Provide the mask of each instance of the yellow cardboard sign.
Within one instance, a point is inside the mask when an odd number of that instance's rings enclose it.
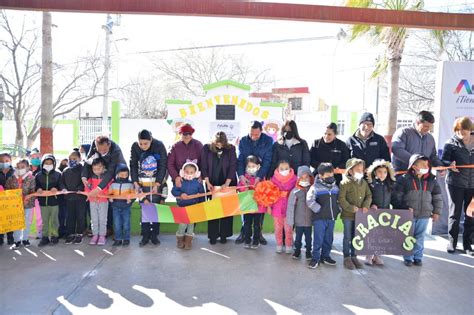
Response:
[[[21,230],[25,228],[25,217],[24,213],[22,192],[20,188],[15,190],[8,190],[0,192],[0,234],[12,231]]]

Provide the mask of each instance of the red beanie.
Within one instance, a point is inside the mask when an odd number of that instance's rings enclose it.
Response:
[[[195,131],[195,129],[189,124],[184,124],[180,126],[178,130],[178,133],[181,134],[185,133],[189,133],[193,134]]]

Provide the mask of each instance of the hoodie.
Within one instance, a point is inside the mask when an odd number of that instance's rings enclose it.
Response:
[[[414,218],[428,218],[433,214],[440,214],[443,207],[443,203],[440,186],[437,182],[435,177],[431,172],[431,162],[429,165],[429,172],[421,177],[418,177],[415,170],[414,171],[413,166],[419,159],[429,160],[429,158],[420,154],[413,154],[409,161],[409,169],[407,173],[397,179],[394,193],[395,195],[393,200],[395,209],[405,209],[412,208],[414,211]]]
[[[291,192],[288,199],[288,204],[286,216],[287,223],[291,226],[304,227],[312,227],[312,211],[307,205],[306,201],[307,193],[311,186],[304,187],[299,185],[301,178],[306,173],[309,177],[310,186],[312,184],[313,180],[312,174],[310,168],[307,166],[300,166],[298,169],[298,180],[295,187]]]
[[[125,171],[129,174],[129,168],[124,164],[119,164],[116,169],[114,182],[111,184],[108,191],[109,195],[118,196],[131,194],[135,192],[134,186],[129,177],[125,178],[120,178],[118,173]],[[117,208],[125,208],[131,206],[132,200],[128,203],[127,200],[113,199],[112,203],[112,207]]]
[[[50,191],[53,187],[60,191],[60,185],[61,173],[56,170],[56,161],[55,157],[51,154],[45,154],[42,159],[41,166],[41,170],[36,174],[35,178],[36,190],[40,189]],[[58,199],[57,195],[52,197],[38,197],[38,199],[40,206],[58,206]],[[47,159],[53,161],[53,170],[47,172],[44,168],[44,164]]]

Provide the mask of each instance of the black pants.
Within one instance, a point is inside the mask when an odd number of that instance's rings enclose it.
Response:
[[[107,222],[107,230],[109,231],[113,231],[113,211],[112,204],[110,201],[108,205]]]
[[[149,239],[153,238],[151,237],[154,236],[158,236],[160,232],[160,223],[156,223],[142,222],[141,225],[141,234],[144,238]]]
[[[225,218],[217,219],[208,221],[208,238],[211,240],[215,240],[219,237],[224,238],[231,237],[233,233],[233,217],[227,217]]]
[[[259,241],[261,232],[261,228],[264,214],[262,213],[254,213],[252,214],[245,214],[244,217],[244,238],[246,243],[250,243],[252,236],[252,225],[253,227],[253,241]]]
[[[68,235],[79,234],[83,234],[86,227],[86,202],[83,198],[79,200],[66,200],[67,214],[67,231]]]
[[[472,241],[471,238],[474,231],[474,219],[466,215],[467,209],[474,195],[474,189],[466,189],[449,185],[448,184],[449,200],[449,210],[448,233],[452,237],[454,246],[456,246],[458,238],[459,232],[459,226],[461,217],[461,213],[464,212],[464,221],[463,242],[463,246],[464,250],[472,250],[471,245]]]
[[[58,232],[60,239],[68,234],[67,223],[67,217],[68,213],[66,199],[65,201],[64,196],[59,196],[62,197],[58,199],[58,205],[59,207],[58,216],[59,223]]]

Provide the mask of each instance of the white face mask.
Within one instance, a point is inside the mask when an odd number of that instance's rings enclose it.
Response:
[[[50,172],[54,169],[54,166],[52,165],[44,165],[43,168],[45,171]]]
[[[185,174],[184,177],[185,180],[193,180],[195,177],[195,175],[193,175]]]
[[[429,169],[421,168],[423,169],[419,169],[419,173],[422,175],[426,175],[429,171]]]
[[[290,170],[279,170],[280,175],[284,176],[288,176],[290,172]]]
[[[300,181],[299,185],[303,187],[308,187],[310,184],[310,182],[306,181]]]
[[[361,173],[357,173],[359,172],[355,173],[354,173],[353,177],[357,180],[360,180],[365,176]]]
[[[257,167],[253,167],[253,168],[248,167],[247,166],[246,171],[249,175],[254,175],[258,172],[258,168]]]
[[[27,173],[27,169],[18,169],[17,172],[18,176],[22,176],[26,174]]]

